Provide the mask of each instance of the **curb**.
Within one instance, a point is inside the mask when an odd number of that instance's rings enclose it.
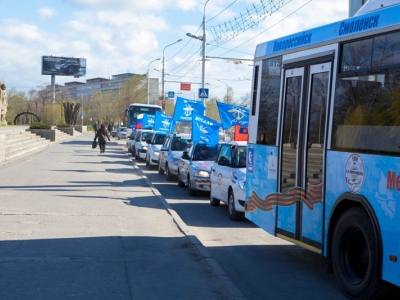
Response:
[[[159,199],[178,227],[181,232],[186,236],[191,244],[196,248],[199,253],[205,260],[210,267],[217,276],[224,287],[232,299],[244,300],[246,299],[239,289],[235,285],[228,277],[223,269],[213,257],[207,247],[206,247],[199,241],[197,237],[191,234],[189,229],[185,222],[181,218],[160,193],[152,184],[148,178],[144,174],[132,159],[129,160],[133,163],[133,168],[140,171],[140,176],[145,180],[147,184],[151,189],[155,196]],[[122,149],[126,155],[126,150]]]

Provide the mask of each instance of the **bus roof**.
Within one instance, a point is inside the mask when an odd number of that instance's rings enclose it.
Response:
[[[150,107],[161,108],[161,106],[157,105],[142,103],[133,103],[129,105],[129,107],[134,106],[146,107]]]
[[[271,56],[280,55],[305,49],[341,41],[353,37],[361,37],[373,31],[380,31],[392,30],[400,27],[399,17],[400,13],[400,5],[398,4],[387,7],[340,21],[297,33],[273,40],[257,45],[255,53],[255,60]]]

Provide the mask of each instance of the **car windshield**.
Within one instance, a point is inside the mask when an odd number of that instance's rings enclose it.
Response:
[[[166,136],[165,134],[156,134],[154,138],[154,144],[162,144],[160,145],[164,144],[164,143]]]
[[[147,139],[151,139],[151,138],[154,133],[152,132],[143,132],[142,134],[141,141],[147,141]]]
[[[198,161],[215,161],[217,156],[218,150],[217,145],[212,145],[214,146],[208,145],[200,144],[198,145],[197,145],[194,152],[193,153],[193,160]]]
[[[186,148],[187,144],[191,142],[191,139],[186,138],[182,137],[174,137],[172,143],[172,145],[171,150],[178,151],[178,150],[182,151]]]

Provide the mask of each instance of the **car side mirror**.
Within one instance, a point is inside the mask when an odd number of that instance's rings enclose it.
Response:
[[[229,166],[230,164],[229,160],[227,158],[223,157],[222,157],[218,160],[217,164],[218,162],[218,165],[225,166]]]
[[[184,159],[189,160],[190,158],[187,152],[183,152],[182,157],[180,158]]]

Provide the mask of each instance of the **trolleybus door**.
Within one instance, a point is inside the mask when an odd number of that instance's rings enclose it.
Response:
[[[307,65],[303,67],[285,70],[284,100],[282,114],[281,152],[280,175],[280,202],[278,206],[277,235],[287,239],[292,239],[296,242],[315,251],[320,252],[322,243],[323,206],[324,160],[324,151],[327,102],[329,93],[331,62],[313,65]]]

